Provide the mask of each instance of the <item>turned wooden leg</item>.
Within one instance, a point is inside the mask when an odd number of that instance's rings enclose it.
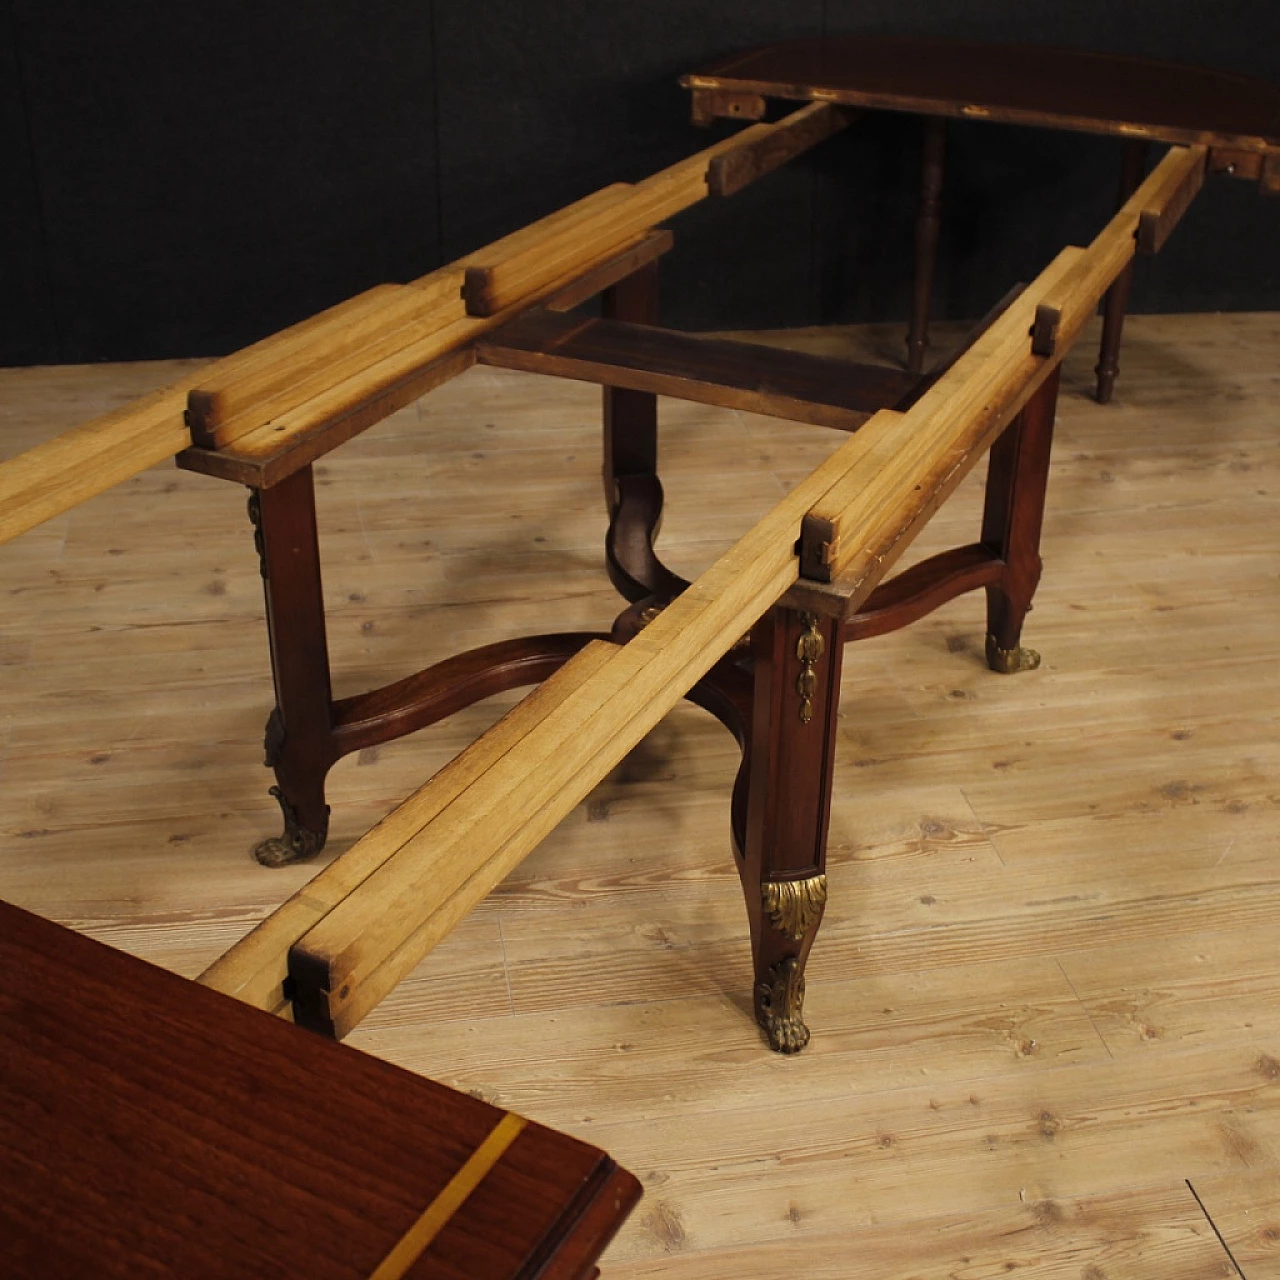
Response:
[[[1096,400],[1104,405],[1110,401],[1119,369],[1118,361],[1124,322],[1134,269],[1134,260],[1130,259],[1123,271],[1114,281],[1105,296],[1103,314],[1103,329],[1098,364],[1095,370],[1097,377]],[[1131,139],[1124,142],[1117,206],[1122,206],[1142,182],[1148,145],[1142,140]]]
[[[331,689],[311,469],[308,465],[273,487],[250,492],[249,508],[262,570],[276,707],[268,720],[265,745],[267,765],[274,769],[277,785],[271,789],[281,805],[285,827],[283,836],[261,842],[253,852],[264,865],[279,866],[311,856],[323,847],[327,834],[329,810],[324,797],[324,777],[338,756],[333,741]]]
[[[1001,579],[987,588],[988,613],[987,660],[993,670],[1007,674],[1038,667],[1040,654],[1020,646],[1022,624],[1031,605],[1042,567],[1039,551],[1060,371],[1057,367],[992,447],[990,456],[981,541],[1005,563]]]
[[[913,373],[921,373],[928,344],[927,334],[940,228],[940,203],[944,169],[945,135],[945,120],[940,117],[927,117],[924,122],[924,136],[920,196],[915,229],[915,255],[912,303],[907,341],[907,370]]]
[[[754,691],[745,778],[745,837],[737,854],[754,949],[754,1013],[772,1048],[783,1053],[797,1052],[808,1042],[809,1032],[803,1020],[804,968],[821,920],[826,899],[825,859],[843,643],[838,622],[777,606],[753,630]]]

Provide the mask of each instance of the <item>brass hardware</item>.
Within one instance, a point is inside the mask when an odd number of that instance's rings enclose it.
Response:
[[[325,807],[323,830],[316,832],[300,823],[296,808],[288,799],[279,786],[272,786],[268,792],[279,802],[284,820],[285,830],[282,837],[276,837],[263,841],[254,848],[254,856],[259,863],[267,867],[274,868],[292,864],[309,858],[323,848],[327,837],[329,806]]]
[[[825,651],[825,642],[819,628],[818,618],[813,614],[801,613],[801,620],[806,629],[797,640],[796,655],[802,666],[796,682],[796,690],[801,699],[799,713],[802,723],[808,724],[813,718],[813,700],[817,682],[815,666]]]
[[[1020,647],[1005,650],[999,646],[992,634],[986,636],[986,657],[989,667],[994,671],[1001,674],[1009,674],[1036,669],[1040,665],[1041,657],[1037,651]]]
[[[755,1010],[757,1021],[766,1034],[771,1048],[782,1053],[794,1053],[804,1048],[811,1035],[803,1021],[802,1012],[805,989],[805,982],[797,957],[787,957],[770,969],[767,979],[758,983],[755,989]]]
[[[827,900],[827,884],[825,874],[820,874],[803,879],[764,882],[761,887],[764,907],[775,928],[793,940],[800,941],[809,931],[818,918]]]

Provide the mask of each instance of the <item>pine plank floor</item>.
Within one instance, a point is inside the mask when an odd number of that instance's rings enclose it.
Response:
[[[647,1195],[604,1259],[606,1280],[725,1280],[801,1273],[825,1280],[970,1280],[1025,1271],[1048,1280],[1280,1278],[1280,443],[1280,315],[1130,317],[1115,404],[1102,409],[1088,397],[1094,352],[1086,338],[1066,364],[1044,542],[1045,575],[1024,638],[1045,656],[1039,671],[1002,679],[984,668],[982,599],[966,596],[905,631],[854,646],[846,656],[829,867],[831,902],[808,969],[809,1050],[790,1060],[768,1053],[752,1023],[745,919],[727,841],[727,793],[737,764],[729,737],[699,710],[681,707],[360,1027],[349,1043],[602,1145],[644,1180]],[[250,845],[279,826],[259,758],[271,691],[257,562],[239,488],[162,466],[0,549],[0,896],[191,976],[315,873],[315,864],[267,872],[250,860]],[[597,390],[478,368],[323,460],[316,472],[336,694],[391,680],[462,648],[532,631],[605,627],[618,606],[602,572]],[[834,432],[664,401],[661,450],[668,505],[660,549],[676,570],[694,575],[833,449]],[[186,363],[0,371],[0,448],[6,456],[171,379]],[[333,857],[498,716],[511,699],[495,699],[407,740],[342,761],[331,776]],[[982,476],[968,480],[919,540],[918,555],[976,537]],[[878,327],[779,335],[810,350],[897,353],[899,331]]]

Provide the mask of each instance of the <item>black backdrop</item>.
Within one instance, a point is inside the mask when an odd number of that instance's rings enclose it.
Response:
[[[706,144],[675,81],[682,71],[740,47],[803,35],[865,31],[1058,44],[1187,61],[1280,81],[1280,5],[1274,0],[796,0],[365,0],[187,5],[157,0],[0,0],[0,364],[221,354],[378,281],[407,279],[613,180],[637,178]],[[905,314],[920,124],[879,115],[720,207],[702,206],[676,220],[677,248],[666,267],[664,320],[689,327],[740,327],[899,317]],[[1112,140],[965,123],[952,127],[936,313],[953,317],[977,316],[1015,279],[1031,275],[1063,243],[1089,236],[1109,212],[1119,148]],[[1264,200],[1250,183],[1212,182],[1158,262],[1142,268],[1133,304],[1136,311],[1280,308],[1280,199]]]

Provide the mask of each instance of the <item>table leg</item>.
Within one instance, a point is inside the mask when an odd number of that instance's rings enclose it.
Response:
[[[797,1052],[808,1042],[809,1032],[803,1020],[804,968],[819,927],[827,896],[825,861],[843,644],[839,622],[776,606],[753,629],[754,694],[746,770],[745,839],[738,855],[753,947],[755,1014],[773,1049],[785,1053]]]
[[[339,754],[334,745],[329,657],[327,648],[312,473],[308,465],[273,487],[250,492],[249,509],[261,562],[276,705],[268,720],[265,745],[266,763],[275,773],[277,785],[271,789],[282,807],[285,829],[282,837],[265,840],[255,848],[255,857],[266,866],[279,866],[311,856],[325,845],[329,813],[324,794],[324,778]]]
[[[994,444],[990,454],[981,543],[1005,564],[998,582],[987,587],[988,614],[987,661],[993,670],[1006,674],[1038,667],[1040,654],[1020,646],[1021,631],[1043,568],[1039,551],[1060,371],[1056,368]]]
[[[1119,371],[1118,360],[1124,322],[1134,269],[1134,259],[1124,269],[1105,294],[1103,328],[1098,364],[1095,370],[1097,377],[1096,400],[1105,405],[1111,400],[1115,381]],[[1123,143],[1121,174],[1118,191],[1117,208],[1123,205],[1142,182],[1147,152],[1147,142],[1130,138]]]
[[[655,476],[657,467],[657,398],[651,393],[605,386],[603,390],[604,456],[603,475],[607,508],[611,517],[616,513],[619,503],[617,481],[620,476]],[[602,308],[605,318],[641,324],[656,324],[658,319],[658,263],[654,261],[607,289],[602,296]]]
[[[945,120],[940,117],[927,117],[924,122],[924,135],[920,195],[915,231],[915,255],[912,304],[907,341],[907,370],[913,373],[921,373],[928,344],[927,334],[940,228],[940,205],[944,168],[945,138]]]
[[[657,473],[657,397],[652,393],[606,386],[603,390],[603,481],[610,522],[605,541],[607,570],[616,590],[631,602],[661,607],[688,584],[661,564],[652,547],[661,526],[664,495]],[[604,292],[602,299],[604,317],[639,324],[655,324],[658,317],[658,262],[650,263]]]

